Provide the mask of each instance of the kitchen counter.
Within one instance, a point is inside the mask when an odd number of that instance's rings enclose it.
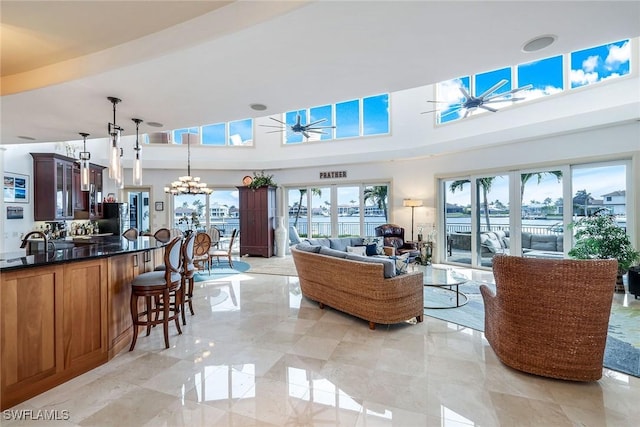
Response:
[[[76,236],[70,240],[51,240],[57,246],[55,250],[43,251],[28,256],[24,250],[0,254],[0,271],[7,271],[74,261],[107,257],[120,254],[132,253],[165,246],[166,242],[161,242],[150,236],[144,236],[131,240],[118,236]]]
[[[164,243],[147,236],[131,240],[118,236],[104,237],[83,236],[68,240],[54,240],[59,248],[26,256],[26,250],[0,254],[0,325],[2,336],[0,347],[0,410],[5,410],[105,363],[121,351],[125,351],[132,339],[133,328],[130,310],[131,283],[138,274],[151,271],[164,262]]]

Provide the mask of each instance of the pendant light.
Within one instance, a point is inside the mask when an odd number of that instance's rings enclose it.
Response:
[[[139,143],[139,125],[143,120],[136,118],[131,119],[136,125],[136,141],[134,149],[135,151],[135,157],[133,169],[133,185],[138,186],[142,186],[142,172],[141,161],[140,157],[141,147]]]
[[[118,168],[119,166],[118,175],[116,181],[117,186],[120,190],[124,188],[124,171],[122,159],[124,150],[121,148],[119,148],[119,153]]]
[[[80,158],[81,184],[81,191],[90,191],[90,172],[89,167],[90,153],[86,149],[86,139],[89,134],[80,132],[82,133],[78,133],[83,137],[83,151],[79,153]]]
[[[191,137],[197,137],[197,134],[192,134],[186,133],[182,135],[182,142],[186,139],[187,145],[188,162],[187,163],[187,175],[178,177],[178,179],[170,184],[170,187],[164,187],[165,193],[176,195],[185,194],[211,194],[214,189],[209,188],[206,183],[200,181],[200,177],[195,176],[191,176],[190,155],[190,143]]]
[[[108,97],[108,99],[113,105],[113,123],[108,123],[108,129],[111,139],[111,143],[109,167],[109,178],[119,182],[119,176],[121,172],[120,161],[121,156],[119,147],[120,135],[123,129],[116,124],[116,105],[122,100],[114,97]]]

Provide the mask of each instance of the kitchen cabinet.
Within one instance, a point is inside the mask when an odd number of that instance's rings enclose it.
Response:
[[[31,153],[34,160],[34,221],[44,221],[78,219],[95,219],[102,218],[101,203],[103,188],[102,178],[104,166],[90,164],[90,191],[81,192],[80,173],[80,168],[75,159],[53,153]]]
[[[4,410],[100,365],[108,361],[107,336],[107,262],[104,258],[7,272],[3,272],[3,279],[0,288],[0,325],[2,329],[3,345],[0,354],[0,365],[2,382],[0,386],[0,405]]]
[[[73,170],[75,163],[74,159],[53,153],[31,153],[34,161],[33,171],[34,175],[34,221],[66,220],[74,218]]]
[[[256,189],[245,187],[238,187],[239,191],[239,215],[240,237],[240,255],[256,255],[270,258],[273,254],[274,242],[274,226],[276,211],[276,188],[271,186],[264,186]]]

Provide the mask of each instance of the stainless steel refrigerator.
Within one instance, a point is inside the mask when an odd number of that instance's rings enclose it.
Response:
[[[103,203],[102,210],[103,208],[103,219],[99,220],[98,223],[100,233],[111,233],[114,235],[122,235],[123,232],[130,228],[128,205],[125,203]]]

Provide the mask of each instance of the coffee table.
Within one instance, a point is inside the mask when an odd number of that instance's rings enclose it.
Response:
[[[459,286],[467,282],[469,279],[449,268],[442,268],[430,266],[426,266],[414,265],[414,269],[418,270],[423,272],[423,283],[425,287],[438,287],[455,294],[455,304],[450,305],[428,306],[425,305],[424,308],[433,309],[438,309],[457,308],[463,306],[468,302],[468,298],[464,293],[459,290]]]

